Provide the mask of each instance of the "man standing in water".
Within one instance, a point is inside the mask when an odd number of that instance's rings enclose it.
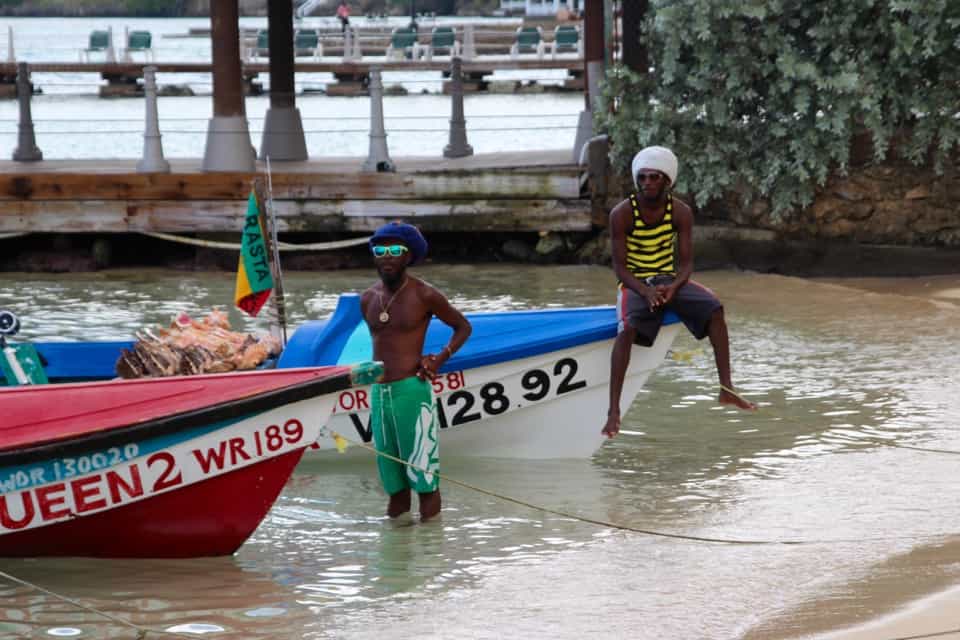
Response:
[[[381,281],[362,293],[361,310],[372,335],[374,359],[384,362],[384,374],[380,383],[373,385],[371,403],[371,428],[377,450],[410,463],[405,464],[381,455],[377,459],[380,478],[389,499],[387,514],[392,518],[409,511],[411,506],[411,489],[418,493],[421,520],[426,520],[440,513],[438,431],[431,383],[440,368],[466,341],[472,330],[470,323],[437,289],[407,273],[407,267],[423,260],[427,252],[427,242],[415,226],[393,221],[379,228],[369,242]],[[438,354],[422,354],[426,331],[433,315],[455,330],[452,337]]]
[[[672,187],[676,181],[678,162],[672,151],[664,147],[650,146],[637,153],[631,167],[637,193],[615,206],[610,214],[611,245],[614,270],[619,282],[617,303],[618,333],[612,352],[608,418],[601,432],[611,438],[620,430],[620,399],[633,344],[650,347],[656,338],[666,309],[672,310],[698,340],[710,336],[721,386],[718,402],[753,411],[755,406],[734,392],[730,371],[728,335],[722,304],[710,290],[689,279],[693,271],[692,229],[693,217],[689,206],[672,196]],[[674,246],[679,254],[679,269],[675,269]]]

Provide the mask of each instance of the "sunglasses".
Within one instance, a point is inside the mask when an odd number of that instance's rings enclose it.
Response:
[[[638,183],[646,182],[647,181],[652,182],[656,182],[663,179],[663,175],[657,172],[645,173],[641,172],[636,175],[636,179]]]
[[[405,245],[376,245],[372,247],[373,255],[378,258],[386,257],[388,255],[394,257],[398,257],[409,251],[409,250]]]

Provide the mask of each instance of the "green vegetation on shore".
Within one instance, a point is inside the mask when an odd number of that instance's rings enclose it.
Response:
[[[922,166],[938,176],[955,164],[960,153],[960,37],[960,2],[937,0],[812,0],[805,2],[722,0],[663,0],[651,2],[639,36],[648,52],[652,72],[640,74],[618,67],[606,78],[606,104],[596,112],[602,129],[610,134],[618,169],[625,168],[636,149],[654,143],[673,147],[684,162],[678,183],[702,206],[735,194],[747,203],[762,200],[768,202],[771,221],[781,221],[809,206],[828,179],[846,175],[851,168],[889,161]]]

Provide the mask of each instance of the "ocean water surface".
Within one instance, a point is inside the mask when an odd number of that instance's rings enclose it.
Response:
[[[605,527],[511,503],[452,484],[443,485],[444,511],[435,523],[389,522],[372,458],[316,453],[304,459],[264,523],[233,557],[182,561],[61,559],[0,559],[0,570],[143,627],[215,638],[504,638],[801,638],[864,619],[960,580],[957,561],[960,481],[957,456],[928,450],[960,450],[960,333],[959,278],[942,278],[926,290],[913,281],[818,281],[738,272],[707,272],[697,276],[724,300],[732,341],[735,383],[761,410],[748,414],[715,405],[717,386],[710,346],[684,335],[625,416],[623,433],[585,460],[453,459],[441,455],[442,473],[497,494],[585,518],[600,520],[648,533]],[[20,314],[26,339],[105,339],[126,337],[140,327],[166,322],[179,310],[195,314],[230,303],[232,273],[110,272],[59,276],[0,273],[0,306]],[[417,271],[465,310],[517,309],[611,303],[615,283],[608,268],[574,267],[427,265]],[[0,638],[66,636],[89,638],[136,637],[135,631],[22,584],[0,580]],[[341,291],[359,291],[373,280],[371,271],[285,274],[293,325],[330,313]],[[262,322],[230,313],[235,328],[264,329]],[[657,536],[650,532],[726,540],[715,542]],[[584,428],[600,430],[606,407],[597,407],[597,422]]]

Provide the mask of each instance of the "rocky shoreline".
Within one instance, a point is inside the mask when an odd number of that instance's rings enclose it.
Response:
[[[810,277],[869,276],[916,276],[960,273],[960,247],[929,247],[865,243],[832,239],[796,239],[769,229],[708,225],[694,227],[695,270],[734,269]],[[238,251],[181,245],[136,234],[77,235],[32,234],[0,240],[0,271],[57,273],[94,271],[112,268],[161,267],[189,271],[235,271]],[[457,264],[507,263],[526,264],[610,264],[609,235],[604,229],[591,233],[476,233],[465,244],[461,233],[431,233],[431,262]],[[320,271],[369,267],[369,256],[364,245],[347,249],[323,252],[285,252],[281,259],[286,270]],[[290,234],[281,238],[288,243],[305,243],[319,240]],[[318,241],[336,239],[328,236]],[[216,237],[223,242],[223,233]]]

